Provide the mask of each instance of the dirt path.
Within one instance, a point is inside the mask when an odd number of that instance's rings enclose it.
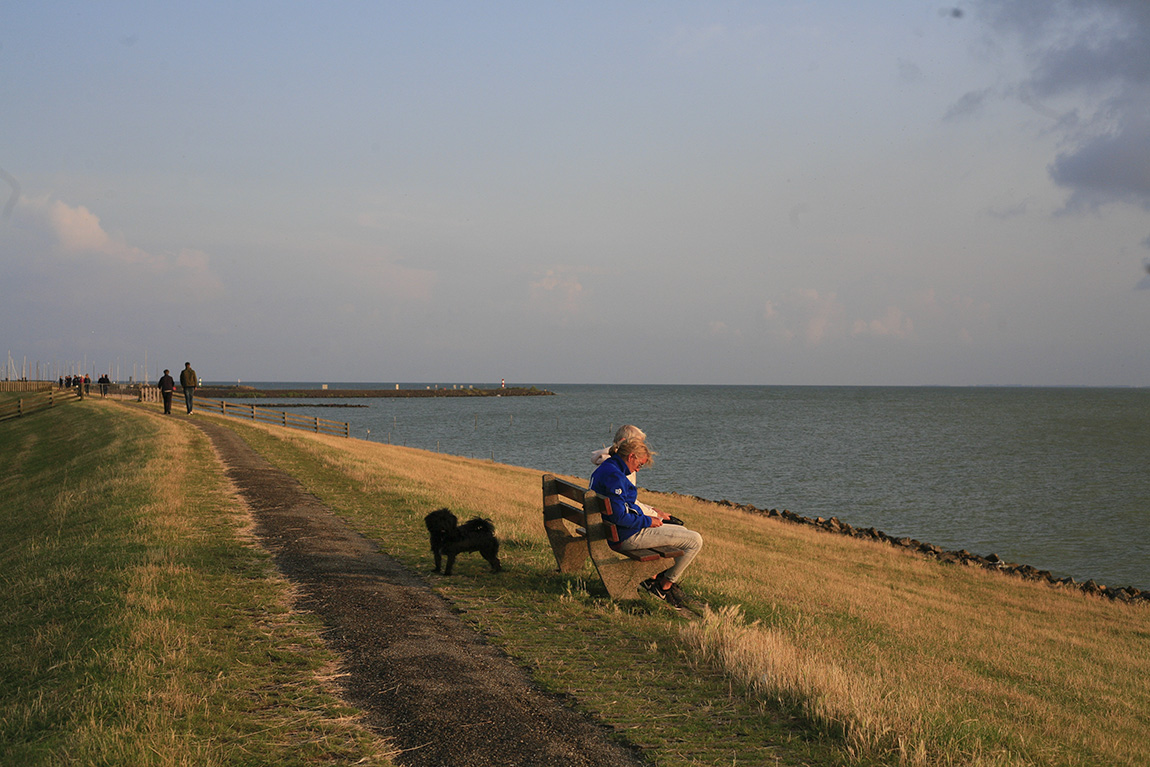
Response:
[[[602,765],[609,767],[642,765],[635,754],[609,741],[599,728],[534,687],[512,662],[459,620],[425,582],[378,549],[377,544],[351,530],[294,479],[271,465],[231,430],[204,417],[192,422],[207,434],[222,459],[228,475],[251,508],[260,538],[283,574],[301,588],[302,595],[295,607],[317,613],[327,625],[325,640],[343,659],[343,688],[347,700],[368,713],[368,723],[405,750],[397,762],[414,767],[513,765],[528,767]]]

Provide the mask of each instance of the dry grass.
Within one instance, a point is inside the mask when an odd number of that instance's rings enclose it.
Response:
[[[0,527],[0,571],[8,598],[0,630],[0,764],[220,765],[241,763],[326,764],[361,760],[365,764],[389,764],[390,747],[369,732],[337,698],[331,679],[335,658],[324,649],[317,626],[287,610],[288,591],[263,554],[240,541],[249,517],[231,493],[202,434],[174,420],[140,415],[108,402],[92,400],[6,425],[0,456],[4,514]]]
[[[646,500],[685,519],[705,536],[706,548],[690,571],[685,585],[717,607],[704,621],[683,625],[678,639],[689,652],[721,668],[748,699],[761,701],[774,711],[796,715],[841,744],[850,761],[918,765],[1150,765],[1150,611],[979,570],[939,564],[882,544],[851,539],[683,497],[647,494]],[[514,570],[546,572],[554,568],[540,521],[540,481],[538,472],[393,446],[265,430],[261,449],[277,452],[289,471],[313,460],[322,468],[311,482],[331,506],[361,513],[358,524],[396,553],[421,562],[419,518],[432,507],[445,504],[461,515],[480,514],[494,519]],[[534,630],[542,616],[508,616],[510,624],[486,627],[499,634]],[[566,599],[583,599],[594,576],[568,579]],[[486,599],[500,601],[512,580],[487,587]],[[478,602],[485,598],[446,584],[445,594]],[[543,668],[546,648],[537,656],[522,661]],[[539,609],[558,612],[542,594]]]
[[[734,521],[729,534],[713,529],[708,545],[724,552],[703,562],[696,576],[717,585],[724,604],[742,604],[759,619],[748,624],[738,610],[726,609],[684,632],[691,644],[716,657],[755,692],[801,708],[812,720],[842,732],[851,749],[862,755],[898,754],[901,764],[1150,764],[1145,712],[1150,711],[1150,655],[1145,650],[1150,611],[980,571],[940,565],[876,543],[861,542],[771,520]]]

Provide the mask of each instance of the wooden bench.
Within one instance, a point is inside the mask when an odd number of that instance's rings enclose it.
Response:
[[[637,599],[639,583],[669,568],[675,558],[683,555],[683,551],[670,547],[661,547],[620,552],[610,549],[610,542],[619,540],[615,526],[602,518],[610,512],[609,500],[588,489],[546,473],[542,479],[544,525],[556,559],[559,572],[572,573],[581,571],[589,556],[610,597],[617,600]]]

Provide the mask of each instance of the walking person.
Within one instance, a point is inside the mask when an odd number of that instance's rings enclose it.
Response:
[[[187,413],[192,415],[193,409],[193,400],[194,392],[198,384],[198,378],[196,373],[191,367],[190,362],[186,362],[184,370],[180,373],[180,384],[183,390],[186,405]]]
[[[158,384],[163,402],[165,414],[171,414],[171,407],[173,394],[175,387],[175,380],[171,377],[169,369],[165,369],[163,376],[159,379]]]

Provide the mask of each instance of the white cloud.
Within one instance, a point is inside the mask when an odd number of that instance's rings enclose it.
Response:
[[[140,261],[142,253],[139,249],[129,247],[122,242],[117,242],[103,230],[98,217],[93,214],[84,206],[70,207],[59,200],[49,201],[45,198],[37,201],[32,201],[29,207],[31,216],[42,216],[56,237],[64,254],[96,253],[111,256],[129,261]]]
[[[866,321],[859,319],[854,322],[851,333],[856,336],[865,335],[883,337],[906,338],[913,336],[914,330],[914,322],[896,306],[890,306],[881,318]]]
[[[530,294],[532,303],[559,310],[564,315],[574,315],[582,308],[583,286],[580,280],[574,275],[561,268],[552,268],[530,283]]]
[[[834,292],[822,293],[815,289],[795,289],[779,301],[768,301],[763,314],[774,337],[785,342],[800,337],[810,346],[818,346],[825,341],[841,336],[845,332],[846,326],[843,320],[845,309]]]
[[[30,284],[5,286],[10,290],[27,290],[69,301],[83,299],[114,300],[120,297],[156,294],[173,303],[195,303],[217,298],[224,292],[223,283],[212,269],[210,255],[192,248],[183,248],[171,253],[152,253],[128,243],[122,236],[112,235],[103,226],[99,217],[84,206],[72,206],[60,200],[43,197],[21,198],[14,209],[11,229],[0,234],[0,239],[22,269],[20,273]]]

